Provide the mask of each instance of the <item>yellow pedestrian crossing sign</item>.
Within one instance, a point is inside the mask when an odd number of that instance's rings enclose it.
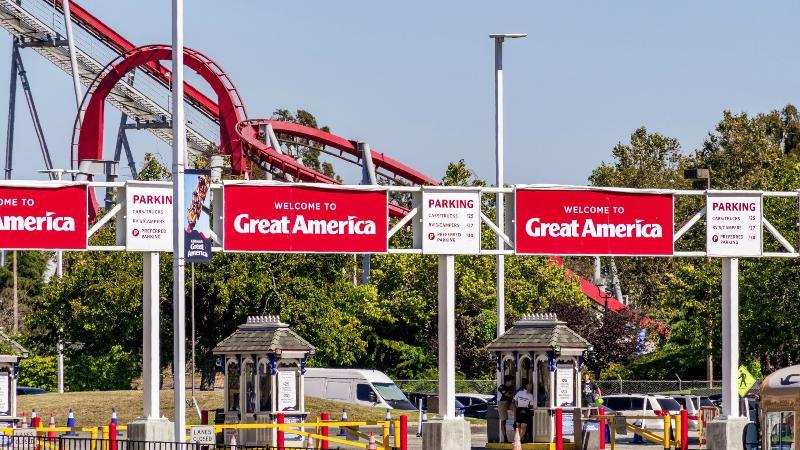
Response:
[[[756,381],[756,380],[753,376],[747,369],[744,365],[741,365],[738,370],[738,392],[740,397],[744,397]]]

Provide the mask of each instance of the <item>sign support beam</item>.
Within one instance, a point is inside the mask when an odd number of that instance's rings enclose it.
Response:
[[[455,271],[453,255],[440,255],[438,262],[438,306],[439,388],[439,413],[443,419],[451,419],[456,418],[455,403]]]
[[[722,395],[723,407],[722,416],[729,418],[738,418],[740,414],[739,409],[739,399],[737,389],[737,379],[739,363],[739,320],[738,313],[739,307],[738,284],[738,258],[722,258],[722,320],[723,324],[722,345],[722,360],[723,370]]]
[[[160,415],[159,393],[160,345],[159,269],[160,254],[156,252],[143,252],[143,318],[144,322],[143,331],[143,388],[144,394],[143,417],[147,419],[158,419]]]

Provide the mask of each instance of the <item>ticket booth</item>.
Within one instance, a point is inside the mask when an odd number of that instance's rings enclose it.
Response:
[[[800,364],[778,370],[765,378],[762,382],[760,390],[760,412],[761,434],[762,443],[761,448],[766,449],[792,449],[797,448],[798,432],[800,409]]]
[[[553,442],[555,430],[553,410],[559,406],[564,407],[564,435],[571,434],[573,425],[572,408],[581,407],[580,378],[585,356],[592,348],[591,344],[567,326],[565,322],[559,321],[554,313],[540,314],[526,314],[501,336],[489,344],[487,348],[492,352],[496,362],[497,379],[499,384],[508,374],[514,378],[514,390],[520,388],[523,380],[527,380],[534,399],[531,417],[528,427],[528,441],[546,443]],[[500,423],[499,417],[495,416],[486,426],[495,428],[487,433],[490,441],[502,443],[507,424]]]
[[[7,427],[12,427],[17,419],[17,383],[19,364],[20,360],[27,357],[29,353],[25,348],[1,331],[0,332],[0,426]]]
[[[279,412],[284,414],[286,423],[302,423],[306,416],[304,401],[304,378],[307,358],[315,353],[315,348],[294,332],[276,316],[251,316],[236,331],[221,342],[213,349],[213,353],[221,358],[225,376],[224,395],[224,411],[225,423],[274,423]],[[240,445],[253,446],[276,445],[277,430],[240,430],[236,439]],[[300,436],[286,433],[285,438],[286,446],[302,447],[304,443]],[[226,445],[230,439],[229,435],[224,437]]]

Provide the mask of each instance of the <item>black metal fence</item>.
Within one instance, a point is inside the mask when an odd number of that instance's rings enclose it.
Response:
[[[37,436],[0,436],[0,444],[3,448],[11,450],[278,450],[274,447],[238,445],[233,446],[222,444],[209,445],[190,442],[168,442],[97,439],[67,435],[62,435],[57,437]]]

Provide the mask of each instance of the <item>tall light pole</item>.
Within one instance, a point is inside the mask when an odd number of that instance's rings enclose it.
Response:
[[[495,116],[496,170],[496,185],[501,188],[504,184],[503,159],[504,144],[503,137],[504,130],[503,105],[503,74],[502,53],[503,43],[506,38],[524,38],[528,34],[516,33],[509,34],[491,34],[490,36],[495,42]],[[496,255],[496,262],[497,322],[497,337],[505,333],[505,287],[504,278],[505,274],[504,255]],[[496,198],[497,218],[497,225],[500,230],[504,230],[504,194],[498,193]],[[497,236],[497,249],[506,248],[502,238]]]
[[[185,213],[184,206],[184,179],[186,134],[184,108],[184,69],[183,54],[184,50],[183,35],[183,0],[172,0],[172,27],[172,124],[173,138],[172,142],[173,158],[172,176],[173,180],[173,284],[173,312],[174,346],[173,352],[174,400],[175,421],[174,426],[176,442],[184,442],[186,420],[185,383],[185,321],[186,317],[185,304],[185,263],[183,226]]]

